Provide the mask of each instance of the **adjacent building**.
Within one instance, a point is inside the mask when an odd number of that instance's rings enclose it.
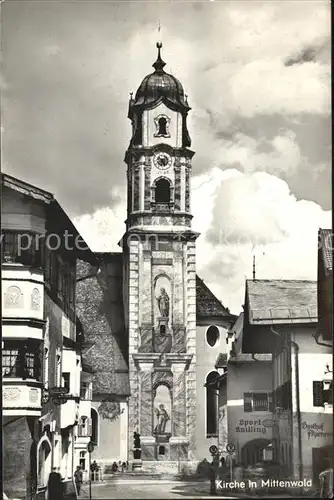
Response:
[[[2,344],[4,489],[6,493],[15,496],[23,495],[28,499],[34,498],[38,491],[44,490],[52,467],[59,467],[65,482],[72,482],[75,433],[74,428],[78,420],[79,409],[81,361],[80,334],[76,327],[75,295],[76,279],[76,261],[78,257],[93,262],[95,259],[73,225],[52,194],[3,173],[1,194],[2,206]],[[61,404],[55,394],[66,391],[71,399]]]
[[[253,319],[253,282],[247,282],[244,312],[240,314],[230,333],[231,349],[229,353],[227,367],[227,406],[228,428],[228,442],[235,447],[234,462],[244,467],[262,462],[264,450],[271,445],[272,437],[272,357],[270,352],[262,343],[252,342],[250,337],[259,335],[254,330]],[[252,345],[253,349],[248,348]]]
[[[319,296],[317,282],[294,280],[255,280],[247,280],[244,310],[230,331],[228,341],[231,346],[227,366],[228,441],[236,447],[234,460],[245,467],[270,458],[281,465],[281,478],[310,479],[316,484],[321,471],[325,469],[331,456],[333,443],[332,424],[333,415],[332,396],[332,344],[319,338],[318,314]],[[320,311],[329,311],[323,304]],[[324,262],[321,257],[319,266]],[[327,322],[319,321],[320,325]]]

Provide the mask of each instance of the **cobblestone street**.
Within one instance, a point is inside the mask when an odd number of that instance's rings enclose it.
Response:
[[[176,482],[159,480],[155,481],[135,481],[125,481],[114,483],[110,482],[103,484],[92,485],[92,500],[103,499],[116,499],[135,498],[139,499],[186,498],[210,498],[209,494],[210,488],[208,482]],[[83,500],[89,498],[89,485],[84,485],[79,498]],[[235,496],[218,495],[216,498],[228,499],[229,498],[235,498]]]

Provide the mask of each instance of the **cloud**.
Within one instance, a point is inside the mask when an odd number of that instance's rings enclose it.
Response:
[[[246,174],[233,170],[220,173],[215,169],[211,176],[211,186],[206,184],[201,185],[201,178],[196,179],[199,186],[192,194],[195,201],[194,227],[199,219],[203,235],[197,240],[198,272],[230,309],[239,312],[243,299],[245,278],[252,278],[252,257],[255,252],[257,264],[257,279],[316,279],[317,271],[317,232],[319,227],[331,227],[331,212],[322,210],[318,204],[305,200],[298,200],[290,191],[286,182],[270,174],[261,172]],[[197,205],[200,199],[202,206],[208,207],[206,221]]]
[[[222,167],[227,168],[233,166],[240,168],[246,172],[265,171],[275,174],[288,171],[290,173],[294,172],[299,166],[301,159],[301,154],[299,146],[295,141],[295,135],[293,131],[287,129],[279,131],[279,134],[272,139],[268,140],[264,138],[261,141],[241,133],[236,133],[233,140],[225,141],[225,149],[222,153]]]
[[[93,214],[87,214],[74,218],[73,222],[79,232],[84,238],[91,250],[95,252],[120,252],[121,248],[118,244],[122,237],[125,231],[125,226],[124,221],[126,217],[126,202],[122,200],[112,208],[97,209]]]

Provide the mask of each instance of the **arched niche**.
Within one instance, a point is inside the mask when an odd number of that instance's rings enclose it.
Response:
[[[153,434],[161,436],[171,434],[171,424],[172,402],[171,387],[165,382],[160,382],[153,387]]]
[[[154,324],[157,329],[159,326],[159,318],[164,317],[167,319],[166,323],[169,327],[171,323],[172,313],[172,283],[170,277],[164,273],[160,273],[154,278],[153,287],[153,299],[154,303],[153,307],[154,315]],[[161,296],[165,295],[164,299],[165,300],[161,301]]]

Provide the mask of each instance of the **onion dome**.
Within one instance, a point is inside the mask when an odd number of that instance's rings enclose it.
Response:
[[[164,69],[166,63],[162,60],[160,51],[162,46],[162,43],[157,43],[158,53],[157,59],[153,65],[155,71],[144,78],[137,91],[134,99],[131,97],[129,108],[129,117],[131,117],[132,113],[143,109],[151,108],[160,101],[163,101],[169,107],[182,113],[188,112],[190,108],[187,102],[187,97],[184,93],[183,87],[179,80],[172,75],[165,72]]]

